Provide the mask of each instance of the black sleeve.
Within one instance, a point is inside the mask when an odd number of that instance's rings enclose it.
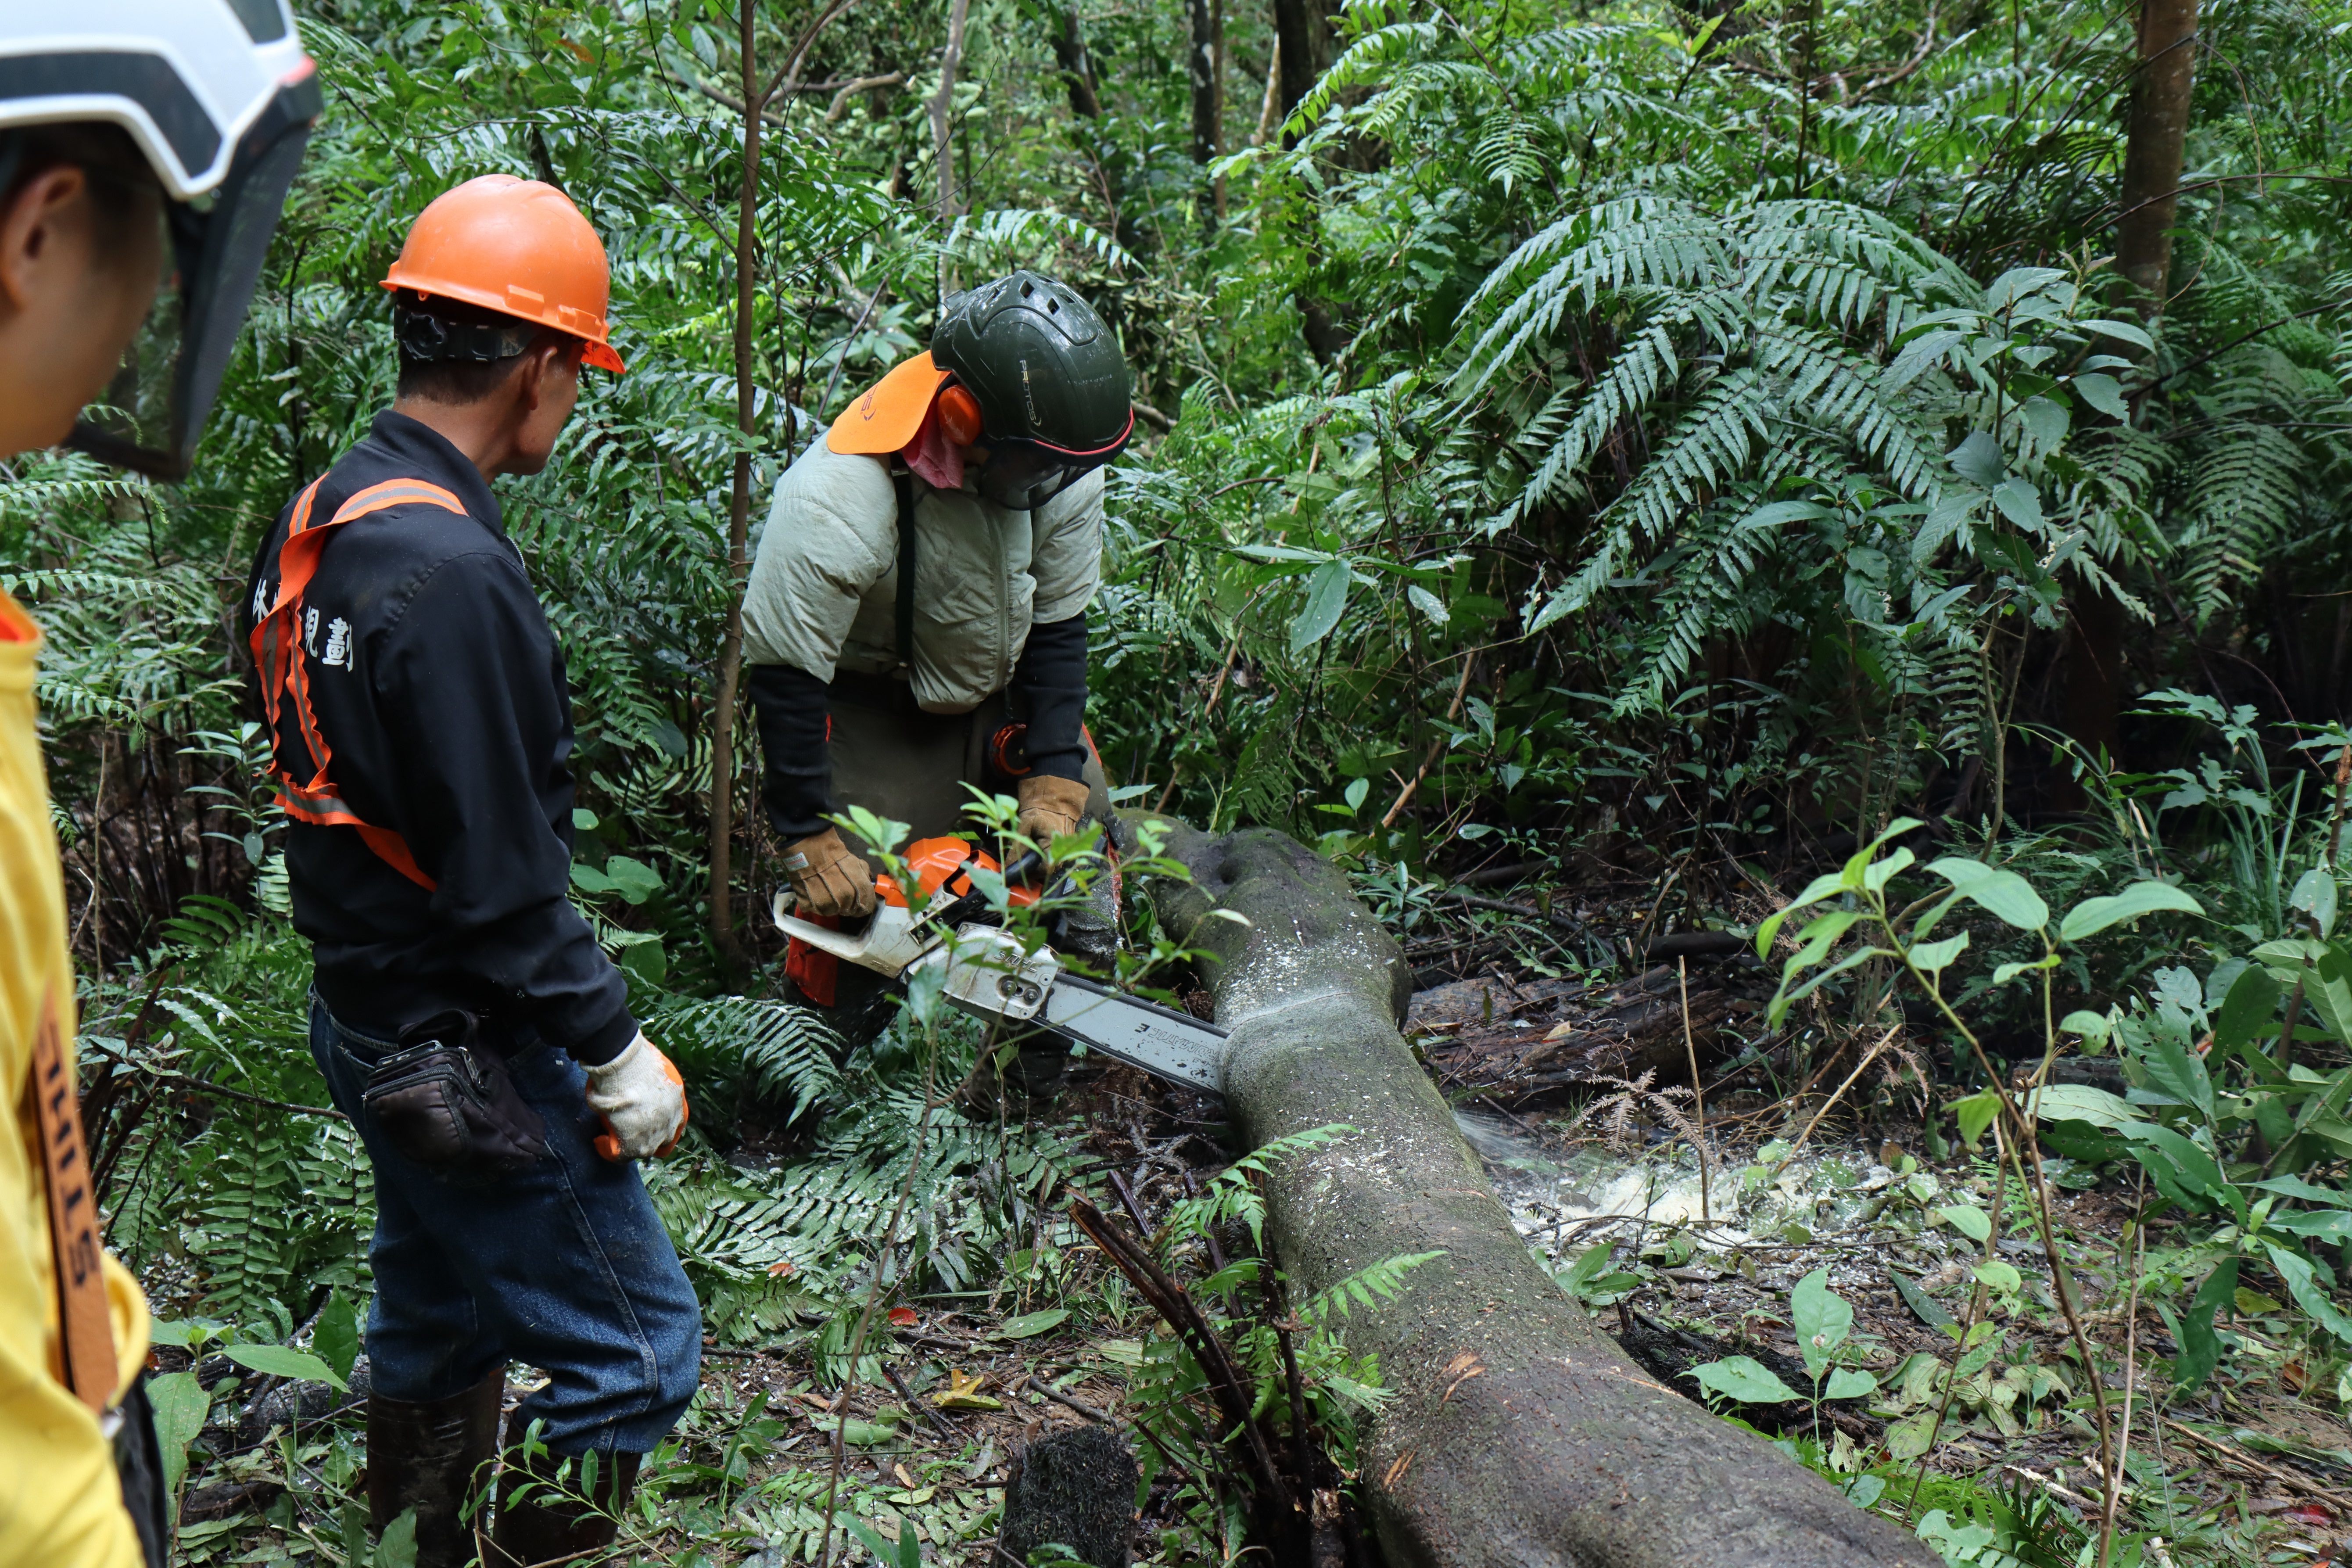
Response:
[[[1083,731],[1087,689],[1087,629],[1084,612],[1064,620],[1033,626],[1013,676],[1012,689],[1023,699],[1028,713],[1027,752],[1030,766],[1037,773],[1074,780],[1082,779],[1087,750]]]
[[[778,664],[751,666],[747,682],[757,717],[764,763],[762,799],[771,826],[787,845],[824,830],[830,806],[829,707],[827,684],[795,666]]]
[[[587,922],[568,899],[571,851],[552,823],[571,804],[569,694],[558,677],[544,616],[520,564],[498,554],[456,556],[431,574],[385,635],[375,679],[393,769],[398,829],[435,886],[431,909],[450,963],[478,977],[547,1037],[586,1066],[609,1062],[635,1037],[625,980],[601,950]]]

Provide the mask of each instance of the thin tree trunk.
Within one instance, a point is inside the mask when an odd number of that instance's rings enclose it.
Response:
[[[1215,28],[1209,0],[1187,0],[1192,39],[1188,59],[1191,92],[1192,154],[1196,164],[1208,164],[1217,153],[1218,130],[1216,93],[1216,47]]]
[[[1221,154],[1224,149],[1225,89],[1227,72],[1224,11],[1224,0],[1212,0],[1212,99],[1211,107],[1215,151]],[[1215,179],[1213,189],[1213,210],[1221,224],[1227,216],[1227,189],[1225,178],[1221,174]]]
[[[938,213],[942,225],[964,209],[957,188],[951,159],[950,139],[953,95],[963,47],[970,0],[951,0],[946,45],[942,56],[940,85],[929,106],[939,179]]]
[[[751,468],[748,440],[755,435],[755,310],[757,282],[757,209],[763,97],[757,72],[754,0],[739,0],[740,68],[744,110],[743,161],[737,247],[737,293],[734,344],[739,428],[748,443],[734,459],[729,529],[728,614],[713,726],[712,769],[709,810],[711,824],[709,925],[721,954],[732,954],[735,945],[731,919],[731,846],[734,772],[733,733],[742,663],[742,597],[748,569],[747,550]]]
[[[2178,190],[2191,107],[2199,0],[2143,0],[2138,38],[2140,67],[2129,119],[2116,239],[2116,269],[2142,293],[2139,304],[2143,316],[2154,316],[2162,307],[2168,289],[2173,231],[2178,211]]]
[[[2139,33],[2140,69],[2130,114],[2116,239],[2116,270],[2133,285],[2143,319],[2160,312],[2168,292],[2172,238],[2191,101],[2198,0],[2143,0]],[[2073,580],[2065,649],[2064,726],[2086,753],[2114,752],[2118,738],[2124,640],[2130,622],[2121,605],[2077,575]],[[2080,787],[2062,777],[2052,797],[2060,809],[2080,810],[2086,803]]]
[[[1274,0],[1280,112],[1286,122],[1310,91],[1328,59],[1328,28],[1315,0]],[[1310,289],[1301,288],[1295,294],[1305,340],[1319,366],[1328,368],[1348,344],[1348,335],[1337,320],[1329,303]],[[1320,254],[1309,230],[1307,256],[1310,273],[1320,262]]]
[[[1059,70],[1064,77],[1072,112],[1078,119],[1092,120],[1099,118],[1101,111],[1099,95],[1075,9],[1060,12],[1058,30],[1050,40]]]
[[[1321,36],[1327,31],[1314,0],[1273,0],[1278,53],[1280,110],[1286,121],[1312,89],[1325,60]]]

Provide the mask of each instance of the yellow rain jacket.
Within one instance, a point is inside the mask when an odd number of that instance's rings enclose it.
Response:
[[[34,685],[39,632],[19,605],[0,592],[0,1086],[5,1086],[13,1135],[0,1136],[0,1564],[70,1568],[136,1568],[142,1559],[106,1440],[90,1411],[62,1384],[52,1245],[29,1085],[33,1044],[45,1004],[59,1009],[67,1040],[72,1037],[74,989],[66,947],[62,880],[36,728]],[[110,1255],[103,1259],[121,1394],[146,1358],[149,1336],[147,1307],[135,1281]]]

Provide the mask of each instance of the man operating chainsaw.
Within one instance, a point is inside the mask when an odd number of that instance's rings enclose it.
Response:
[[[946,300],[929,352],[902,363],[848,408],[779,482],[744,602],[745,657],[765,755],[765,810],[782,841],[798,914],[825,921],[856,921],[876,908],[873,869],[826,819],[853,804],[910,826],[917,840],[961,828],[971,787],[1017,796],[1019,832],[1040,847],[1109,813],[1105,779],[1083,721],[1087,688],[1087,612],[1098,586],[1104,523],[1102,468],[1124,448],[1134,427],[1128,369],[1112,332],[1083,298],[1054,279],[1024,270]],[[786,968],[801,996],[835,1013],[853,1039],[878,1027],[876,979],[795,940]]]
[[[642,1456],[668,1431],[698,1384],[698,1305],[631,1161],[668,1152],[688,1116],[679,1076],[631,1017],[625,983],[566,896],[572,838],[572,715],[563,662],[490,483],[542,470],[575,404],[583,364],[623,372],[608,337],[608,265],[598,236],[554,186],[493,174],[445,192],[420,215],[387,279],[400,363],[397,402],[331,470],[298,494],[264,541],[248,591],[249,637],[284,808],[294,920],[315,951],[310,1047],[338,1105],[358,1126],[376,1177],[367,1489],[378,1528],[414,1508],[419,1568],[457,1568],[478,1550],[464,1513],[493,1460],[508,1362],[524,1361],[548,1377],[511,1412],[488,1563],[603,1563]]]

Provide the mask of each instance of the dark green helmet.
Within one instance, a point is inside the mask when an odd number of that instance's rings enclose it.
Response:
[[[1134,422],[1129,373],[1117,341],[1096,311],[1070,288],[1040,274],[1024,270],[948,299],[931,344],[935,363],[971,393],[982,411],[985,442],[994,450],[1017,444],[1045,449],[1031,455],[1081,472],[1114,458],[1131,436]]]

